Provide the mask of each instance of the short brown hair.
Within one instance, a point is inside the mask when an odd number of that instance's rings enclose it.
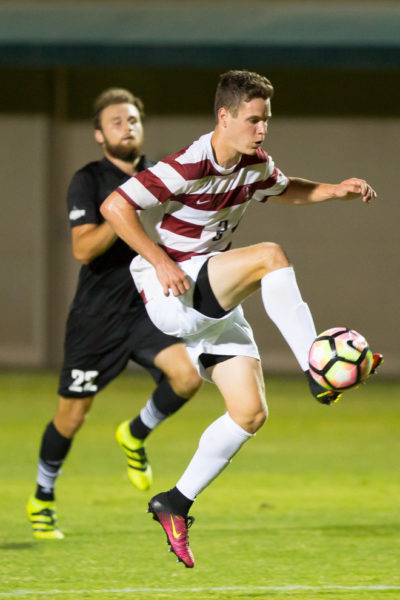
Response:
[[[134,105],[138,109],[141,119],[143,120],[145,115],[144,112],[144,105],[141,99],[126,89],[122,88],[109,88],[105,90],[95,99],[93,107],[93,123],[95,129],[101,129],[101,112],[107,107],[111,105],[125,103]]]
[[[231,70],[221,75],[216,91],[214,108],[216,118],[221,107],[225,107],[235,117],[240,104],[243,100],[247,102],[255,98],[261,98],[266,99],[273,97],[274,89],[270,81],[264,76],[245,70]]]

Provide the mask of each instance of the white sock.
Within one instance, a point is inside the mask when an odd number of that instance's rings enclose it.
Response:
[[[247,440],[253,436],[241,427],[230,417],[228,413],[225,414],[212,423],[203,433],[200,439],[198,448],[189,464],[176,486],[182,494],[191,500],[195,500],[196,496],[229,464],[230,460]]]
[[[140,416],[143,423],[150,429],[154,429],[156,426],[167,418],[167,416],[158,410],[154,403],[153,398],[150,398],[140,412]]]
[[[316,332],[312,316],[307,304],[303,302],[296,280],[294,269],[290,267],[286,267],[274,271],[264,276],[261,280],[261,293],[264,306],[268,315],[278,328],[294,354],[303,371],[308,370],[308,356],[309,350],[316,336]]]
[[[58,461],[56,465],[50,465],[44,461],[39,457],[37,480],[37,484],[42,488],[45,493],[49,494],[53,492],[57,479],[61,473],[61,468],[62,460]]]

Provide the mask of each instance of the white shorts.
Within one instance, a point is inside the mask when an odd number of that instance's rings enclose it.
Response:
[[[206,371],[199,360],[199,356],[204,353],[218,355],[247,356],[260,359],[259,353],[256,345],[251,327],[244,317],[242,307],[238,306],[222,318],[212,318],[204,315],[193,308],[193,295],[196,279],[203,264],[212,254],[204,256],[197,256],[178,264],[187,275],[190,283],[190,289],[184,294],[176,297],[171,294],[166,297],[152,265],[140,256],[134,257],[130,268],[136,287],[145,299],[147,312],[154,325],[166,334],[183,338],[187,345],[187,350],[200,375],[206,380],[211,381]]]

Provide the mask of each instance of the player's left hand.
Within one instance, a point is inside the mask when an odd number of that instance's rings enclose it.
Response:
[[[336,197],[341,198],[345,200],[350,200],[355,199],[361,197],[363,202],[367,203],[371,200],[377,197],[375,190],[364,180],[356,178],[351,178],[341,182],[341,183],[336,186]]]

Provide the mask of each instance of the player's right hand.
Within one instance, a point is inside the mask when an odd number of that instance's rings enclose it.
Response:
[[[164,295],[169,296],[170,290],[175,297],[183,294],[190,289],[190,284],[187,276],[179,266],[168,257],[167,258],[155,266],[157,276],[163,288]]]

